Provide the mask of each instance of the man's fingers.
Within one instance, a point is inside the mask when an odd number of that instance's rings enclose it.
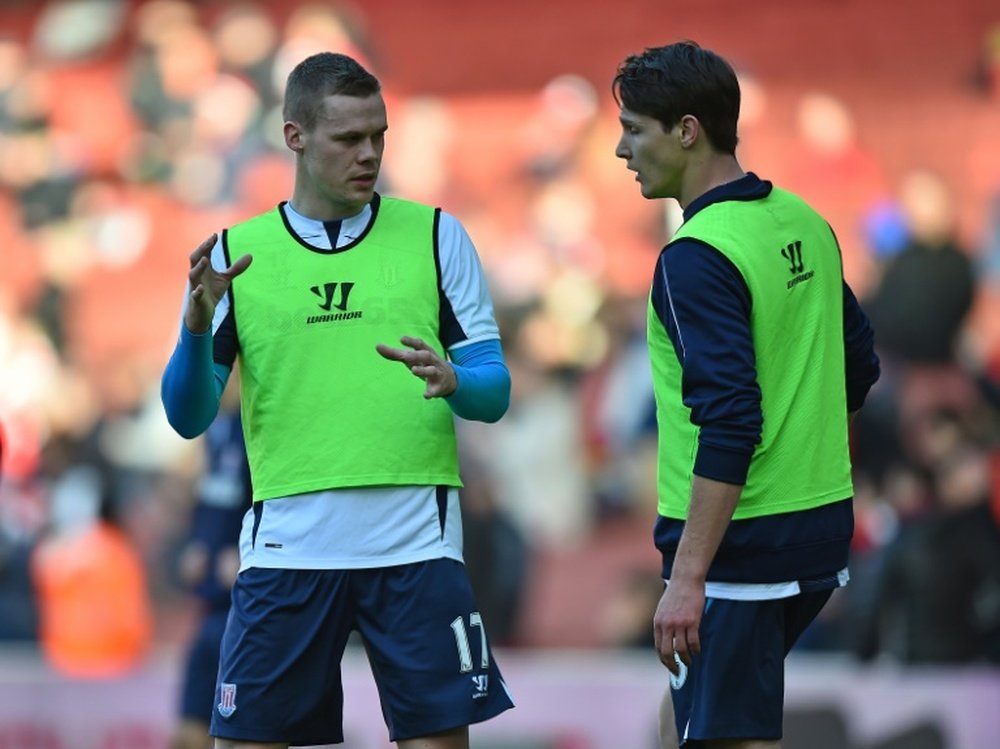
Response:
[[[687,666],[691,665],[693,657],[700,654],[701,650],[697,627],[690,627],[685,630],[678,633],[673,642],[673,648],[683,663]]]
[[[679,674],[679,668],[674,654],[672,651],[668,653],[659,653],[659,655],[661,662],[673,675],[678,676]]]
[[[209,264],[209,259],[205,256],[202,257],[193,263],[189,272],[189,278],[196,278],[206,269]]]
[[[237,276],[245,271],[252,261],[252,255],[246,254],[236,260],[224,274],[230,278]]]
[[[422,376],[432,376],[437,370],[437,364],[427,351],[421,350],[415,350],[411,351],[394,348],[384,344],[377,344],[376,349],[383,357],[407,364],[415,374]],[[424,369],[423,373],[416,371]]]
[[[384,344],[376,344],[376,351],[385,359],[401,362],[407,366],[412,375],[425,381],[427,385],[422,397],[429,399],[446,396],[455,390],[456,384],[450,373],[450,367],[440,359],[437,353],[418,338],[403,336],[400,341],[413,350],[397,349]]]
[[[402,336],[400,340],[404,345],[417,350],[427,351],[432,349],[420,338],[408,336]]]
[[[674,640],[673,647],[674,651],[683,663],[689,666],[691,663],[691,655],[686,637],[682,631]]]
[[[201,258],[206,256],[214,246],[217,240],[217,236],[214,232],[200,244],[190,255],[190,261],[192,266]]]
[[[692,656],[699,655],[701,651],[700,640],[697,627],[693,628],[690,628],[687,633],[687,640],[689,651]]]
[[[405,362],[408,352],[385,345],[380,343],[376,345],[377,352],[382,356],[387,359],[395,361]]]
[[[659,651],[660,660],[673,675],[679,675],[679,666],[676,660],[675,652],[672,646],[666,645]]]
[[[664,666],[674,675],[678,675],[679,668],[675,660],[674,653],[674,635],[673,631],[667,628],[662,628],[654,624],[654,642],[659,657]]]

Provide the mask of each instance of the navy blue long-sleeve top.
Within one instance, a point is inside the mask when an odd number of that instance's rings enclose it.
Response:
[[[732,484],[744,484],[753,452],[761,437],[762,415],[750,321],[752,301],[748,287],[736,267],[721,252],[701,242],[681,239],[660,255],[652,289],[652,304],[683,364],[683,401],[691,410],[691,421],[700,428],[699,446],[693,469],[696,475]],[[848,412],[858,410],[879,375],[879,361],[873,349],[873,332],[866,315],[845,280],[843,287],[845,374]],[[749,173],[738,180],[716,187],[692,202],[683,213],[685,221],[710,204],[728,200],[753,200],[768,196],[773,184]]]
[[[751,459],[761,438],[762,413],[750,319],[753,300],[740,272],[722,253],[707,244],[681,239],[660,254],[650,300],[682,362],[682,396],[700,433],[693,473],[702,477],[738,485],[745,484]],[[846,567],[853,522],[852,498],[806,510],[731,521],[710,567],[706,592],[709,596],[762,599],[836,587],[847,582]],[[871,326],[848,285],[843,283],[843,300],[846,400],[849,413],[859,409],[880,373]],[[756,200],[767,196],[773,185],[751,173],[701,195],[685,209],[685,221],[712,203],[728,200]],[[663,577],[669,579],[685,521],[659,516],[653,537],[663,556]]]

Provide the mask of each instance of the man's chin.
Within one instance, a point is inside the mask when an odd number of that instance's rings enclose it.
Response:
[[[356,211],[360,211],[363,207],[372,201],[375,192],[374,187],[366,189],[355,189],[350,191],[350,194],[345,196],[345,202],[349,202]]]
[[[671,196],[664,190],[643,184],[640,186],[643,197],[647,199],[661,199],[669,197]]]

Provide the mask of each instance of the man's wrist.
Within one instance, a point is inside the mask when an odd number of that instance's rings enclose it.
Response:
[[[205,326],[200,330],[193,326],[185,319],[183,326],[183,330],[188,334],[195,337],[202,337],[209,333],[211,328],[210,324]]]
[[[184,322],[184,326],[189,333],[200,336],[208,333],[211,327],[211,320],[203,322],[198,320],[192,321],[189,317],[185,316]]]
[[[450,380],[452,384],[452,388],[445,393],[442,393],[442,397],[446,398],[452,396],[458,391],[459,383],[458,372],[454,365],[449,362],[446,362],[446,367],[451,371],[451,376]]]
[[[694,586],[705,584],[707,577],[707,573],[683,569],[683,567],[679,567],[676,562],[671,570],[670,581],[680,584],[688,584]]]

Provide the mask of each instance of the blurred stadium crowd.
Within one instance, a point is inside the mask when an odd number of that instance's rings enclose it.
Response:
[[[495,641],[511,646],[641,647],[651,642],[650,613],[661,588],[652,540],[655,430],[644,338],[646,290],[655,257],[678,220],[674,207],[646,203],[613,153],[618,127],[608,88],[616,58],[600,80],[561,71],[536,89],[437,94],[397,86],[392,74],[407,62],[388,58],[362,4],[67,0],[4,3],[0,15],[0,413],[4,444],[0,504],[0,640],[27,642],[100,632],[105,642],[67,644],[65,668],[95,675],[128,669],[157,647],[178,647],[188,631],[192,607],[176,571],[201,466],[200,447],[172,435],[159,406],[159,377],[177,331],[187,254],[208,234],[289,197],[291,162],[281,141],[280,99],[285,75],[300,58],[323,49],[342,50],[365,61],[384,81],[391,125],[381,190],[439,205],[461,218],[479,248],[493,291],[514,386],[511,410],[498,425],[462,425],[467,560]],[[836,95],[743,69],[742,165],[802,194],[828,216],[842,241],[846,275],[873,318],[885,373],[853,427],[858,525],[851,585],[837,596],[801,646],[911,662],[1000,662],[1000,11],[954,64],[966,74],[934,82],[908,105],[910,123],[885,110],[878,126],[895,151],[871,148],[863,122],[880,116],[877,96],[861,112]],[[940,122],[950,172],[919,137]]]

